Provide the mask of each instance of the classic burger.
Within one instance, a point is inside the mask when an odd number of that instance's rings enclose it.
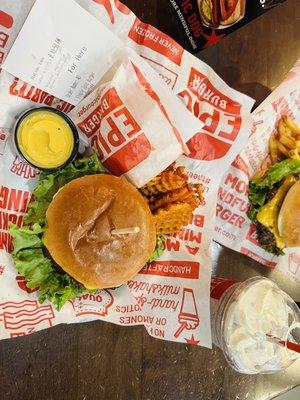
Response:
[[[42,174],[34,193],[34,200],[30,205],[23,227],[11,226],[10,231],[13,238],[13,250],[12,254],[18,272],[25,277],[27,288],[38,288],[40,303],[49,300],[59,309],[70,299],[87,291],[120,286],[137,274],[154,252],[156,245],[156,231],[150,208],[141,193],[133,186],[125,180],[106,173],[97,156],[94,152],[91,156],[77,160],[63,169],[48,175]],[[163,247],[162,242],[158,241],[160,248],[156,248],[156,257],[161,254]]]
[[[233,24],[239,20],[243,13],[243,0],[199,0],[199,6],[200,14],[205,24],[211,27],[219,27],[220,25],[225,26],[229,26]]]
[[[248,212],[248,216],[256,225],[259,244],[268,252],[278,255],[283,254],[284,247],[300,247],[300,241],[300,159],[295,159],[289,158],[270,166],[262,176],[251,180],[249,186],[249,192],[250,208]]]

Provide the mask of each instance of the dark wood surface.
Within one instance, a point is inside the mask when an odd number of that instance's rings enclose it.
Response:
[[[0,399],[7,400],[162,400],[265,400],[300,384],[300,363],[283,373],[263,376],[250,376],[237,374],[227,366],[222,354],[216,347],[212,350],[161,341],[149,337],[142,327],[124,328],[101,322],[94,322],[78,325],[60,326],[25,337],[0,342]],[[217,45],[200,53],[199,57],[208,63],[231,85],[260,101],[277,86],[291,67],[300,56],[300,0],[288,0],[285,4],[276,8],[225,39]],[[233,277],[241,280],[254,275],[261,274],[270,276],[296,299],[300,300],[299,287],[276,271],[270,271],[245,257],[214,244],[214,272],[225,277]],[[127,4],[142,18],[175,37],[180,39],[180,29],[175,15],[166,0],[126,0]]]

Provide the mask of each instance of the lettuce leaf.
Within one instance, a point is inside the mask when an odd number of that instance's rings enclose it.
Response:
[[[13,244],[14,248],[12,255],[16,268],[21,275],[25,277],[27,287],[32,289],[39,288],[39,302],[42,303],[47,300],[54,304],[55,308],[59,311],[67,301],[87,291],[86,289],[67,274],[58,272],[52,260],[44,254],[45,247],[41,239],[45,229],[35,223],[32,227],[25,226],[20,228],[15,225],[10,226],[9,231],[13,239]]]
[[[46,222],[45,218],[47,209],[55,194],[61,188],[66,184],[74,179],[76,179],[88,175],[101,173],[105,173],[106,171],[98,157],[97,153],[94,151],[90,156],[75,160],[75,161],[63,169],[51,174],[41,174],[38,185],[33,191],[34,201],[30,203],[27,214],[24,219],[24,224],[34,224],[36,223],[42,226],[45,226]]]
[[[59,272],[51,258],[47,256],[42,238],[46,228],[46,211],[55,194],[63,186],[74,179],[87,175],[106,172],[95,151],[90,156],[76,160],[65,168],[51,174],[41,174],[38,184],[34,191],[34,201],[29,205],[28,212],[24,219],[25,225],[20,228],[14,224],[10,226],[9,231],[13,239],[13,250],[12,255],[17,271],[25,277],[27,287],[32,289],[39,288],[39,301],[42,303],[47,300],[54,304],[57,310],[60,310],[67,301],[87,291],[84,287],[67,274]]]
[[[257,215],[260,210],[268,201],[268,197],[271,190],[276,187],[280,186],[280,182],[287,177],[296,174],[300,174],[300,160],[294,159],[287,159],[271,166],[268,170],[264,177],[258,179],[254,179],[249,182],[249,193],[250,207],[247,213],[248,218],[254,223],[258,224]],[[265,246],[264,244],[263,248],[267,251],[273,254],[279,255],[285,253],[274,245]]]
[[[256,222],[256,216],[262,206],[266,203],[268,192],[272,189],[285,178],[288,176],[300,173],[300,160],[292,159],[287,159],[283,161],[275,164],[271,166],[268,170],[266,174],[263,178],[254,179],[249,182],[249,192],[250,208],[247,214],[251,221]]]
[[[164,250],[165,237],[161,235],[158,235],[156,239],[156,246],[154,251],[150,258],[148,259],[147,263],[153,262],[154,261],[158,259],[162,254]]]
[[[285,178],[290,175],[299,174],[300,172],[300,160],[296,159],[287,159],[271,166],[268,170],[267,174],[263,178],[251,180],[250,183],[250,187],[260,189],[272,189],[276,183],[280,182]]]

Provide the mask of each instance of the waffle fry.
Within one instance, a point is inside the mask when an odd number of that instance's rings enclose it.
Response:
[[[164,234],[171,235],[179,232],[182,227],[188,224],[192,215],[193,208],[187,203],[174,203],[166,206],[167,207],[160,208],[154,212],[154,219],[156,226],[157,234]]]
[[[176,202],[184,201],[186,199],[191,195],[193,196],[193,190],[187,185],[182,188],[172,191],[168,192],[164,195],[161,197],[157,199],[151,204],[150,205],[150,209],[154,211],[158,208],[163,207],[169,204]]]
[[[188,183],[188,178],[185,172],[185,167],[182,166],[176,167],[174,162],[164,171],[158,176],[154,178],[146,185],[140,189],[146,199],[153,214],[158,234],[175,234],[183,227],[188,224],[194,210],[200,205],[204,205],[203,188],[202,184],[194,184]]]
[[[178,189],[182,187],[187,183],[188,179],[186,175],[182,171],[182,169],[177,169],[171,170],[164,170],[161,174],[154,178],[142,188],[141,187],[141,192],[147,197],[151,197],[152,195],[156,195],[160,193],[165,193],[172,190]]]

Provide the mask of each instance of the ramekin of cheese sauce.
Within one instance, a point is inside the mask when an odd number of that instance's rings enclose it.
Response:
[[[21,115],[15,126],[14,138],[16,147],[21,157],[32,166],[41,170],[54,170],[65,167],[74,160],[78,152],[79,144],[79,136],[76,127],[70,118],[60,111],[47,107],[40,107],[28,111]]]

